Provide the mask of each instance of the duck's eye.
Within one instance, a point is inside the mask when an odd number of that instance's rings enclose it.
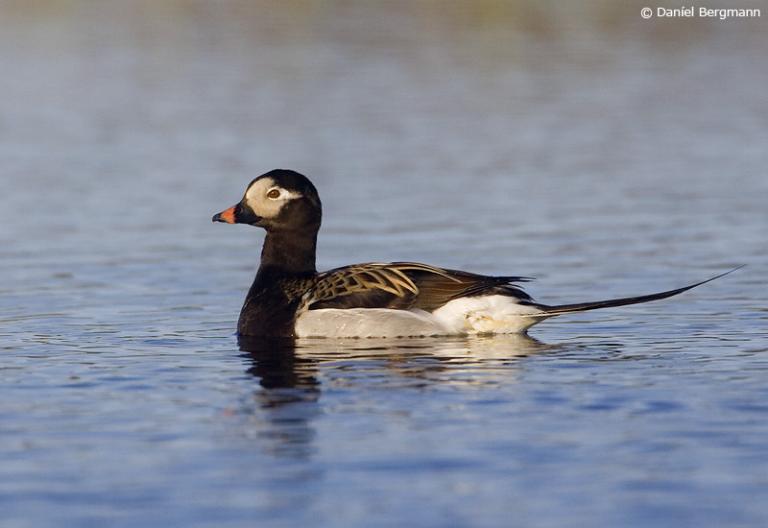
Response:
[[[275,199],[279,198],[281,194],[279,189],[273,189],[269,190],[266,196],[270,199]]]

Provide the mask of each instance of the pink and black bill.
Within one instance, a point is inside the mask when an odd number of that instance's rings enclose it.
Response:
[[[252,210],[241,202],[212,216],[212,222],[220,222],[232,224],[239,223],[255,225],[263,219],[252,212]]]

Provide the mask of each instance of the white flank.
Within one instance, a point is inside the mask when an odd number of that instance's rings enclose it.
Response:
[[[499,295],[490,295],[488,296],[466,297],[453,300],[434,311],[432,315],[441,325],[449,329],[450,334],[509,334],[525,332],[529,327],[543,320],[543,317],[534,317],[543,313],[539,308],[518,303],[514,297]]]
[[[301,314],[296,321],[296,336],[301,337],[318,337],[341,338],[366,337],[397,337],[484,334],[511,334],[522,333],[544,318],[534,316],[543,314],[538,308],[519,304],[513,297],[499,295],[463,298],[451,301],[433,312],[371,308],[310,310]]]
[[[295,329],[297,337],[317,337],[340,338],[373,337],[404,337],[446,335],[451,333],[445,328],[441,327],[437,321],[427,312],[376,308],[360,308],[356,309],[326,309],[310,310],[303,313],[297,318]]]

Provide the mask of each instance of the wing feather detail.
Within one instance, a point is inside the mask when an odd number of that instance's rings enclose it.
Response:
[[[312,288],[304,295],[302,306],[306,309],[339,308],[374,308],[419,309],[431,311],[458,297],[490,293],[513,296],[525,302],[531,298],[518,287],[510,283],[528,280],[524,277],[492,277],[445,269],[413,262],[394,262],[390,263],[368,263],[339,268],[322,273],[317,278]]]

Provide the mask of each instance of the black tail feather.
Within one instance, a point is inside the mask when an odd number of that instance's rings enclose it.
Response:
[[[697,283],[684,287],[672,290],[646,295],[606,300],[549,306],[545,305],[538,305],[544,312],[541,317],[549,317],[562,314],[585,311],[603,308],[620,306],[643,303],[668,298],[692,289],[727,275],[744,267],[746,265],[741,265],[726,272]]]

